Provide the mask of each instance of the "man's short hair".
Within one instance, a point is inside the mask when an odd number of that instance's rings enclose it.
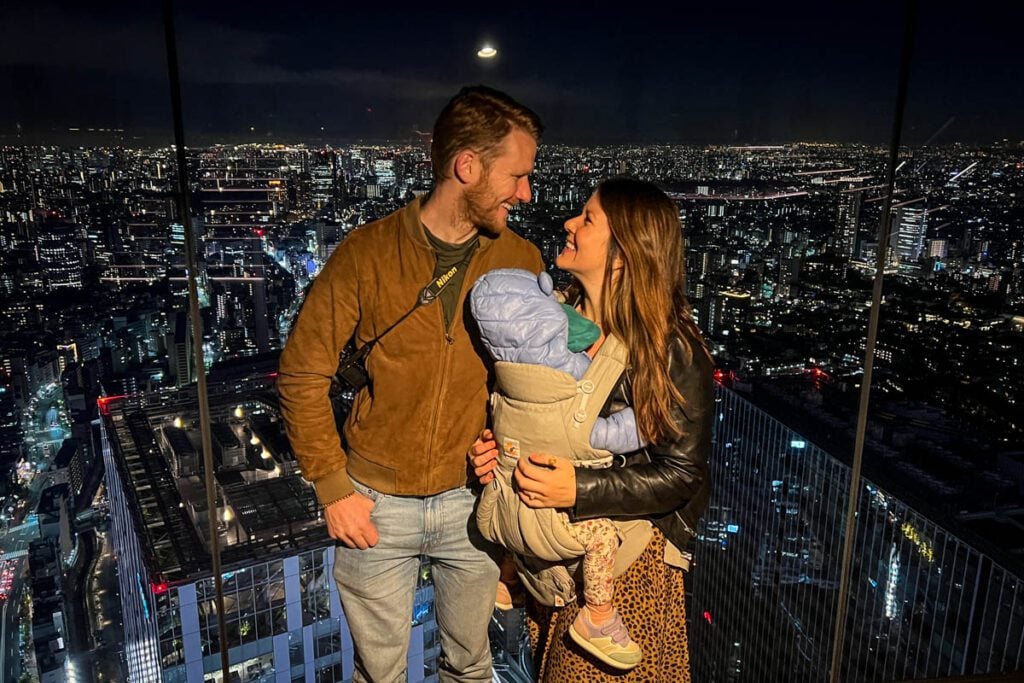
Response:
[[[480,154],[485,165],[498,155],[502,141],[514,129],[520,129],[539,141],[543,126],[538,115],[503,92],[486,86],[479,85],[464,87],[454,96],[440,113],[434,126],[431,147],[431,157],[435,180],[451,177],[453,160],[460,151],[470,149]]]

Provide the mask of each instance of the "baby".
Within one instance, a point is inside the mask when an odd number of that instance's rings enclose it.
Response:
[[[570,636],[585,650],[612,667],[625,670],[635,667],[642,655],[612,604],[614,569],[619,543],[617,528],[608,518],[569,522],[567,515],[549,508],[534,510],[521,503],[514,490],[511,475],[524,443],[533,451],[571,459],[576,467],[609,467],[612,455],[641,449],[632,407],[603,418],[596,416],[619,380],[625,363],[616,365],[603,358],[606,346],[622,349],[610,335],[593,361],[584,351],[601,337],[596,325],[554,297],[551,277],[546,273],[536,276],[525,270],[505,269],[488,272],[476,282],[471,293],[471,307],[482,341],[496,362],[497,388],[492,398],[493,428],[500,449],[499,464],[493,484],[482,495],[477,521],[484,536],[520,555],[555,562],[582,556],[584,606],[570,628]],[[512,608],[509,585],[515,575],[509,557],[503,567],[496,605],[501,609]]]

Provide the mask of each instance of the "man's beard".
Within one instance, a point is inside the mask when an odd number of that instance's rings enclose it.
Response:
[[[483,232],[490,235],[496,235],[505,229],[506,225],[498,221],[497,217],[501,202],[495,205],[489,205],[489,201],[493,201],[493,195],[489,183],[485,183],[480,187],[467,190],[463,195],[460,213],[468,222]]]

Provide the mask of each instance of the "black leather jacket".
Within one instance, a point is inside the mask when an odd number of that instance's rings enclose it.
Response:
[[[678,548],[684,548],[694,536],[698,521],[708,506],[711,484],[708,465],[714,415],[713,366],[694,333],[688,332],[672,340],[668,361],[672,379],[686,401],[686,411],[678,411],[676,418],[683,434],[680,438],[662,441],[616,459],[616,466],[604,470],[576,469],[576,503],[571,515],[577,520],[601,517],[618,518],[649,518]],[[631,404],[632,396],[630,374],[627,370],[605,405],[601,416],[606,416]]]

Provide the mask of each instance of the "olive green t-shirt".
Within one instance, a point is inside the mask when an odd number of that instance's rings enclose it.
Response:
[[[437,262],[434,273],[435,278],[439,277],[454,266],[468,259],[471,253],[479,247],[479,239],[478,235],[460,244],[451,244],[437,238],[429,230],[425,230],[426,235],[436,254]],[[455,311],[465,278],[467,267],[461,267],[442,290],[438,297],[442,306],[445,325],[446,330],[450,328],[451,322],[455,316]]]

